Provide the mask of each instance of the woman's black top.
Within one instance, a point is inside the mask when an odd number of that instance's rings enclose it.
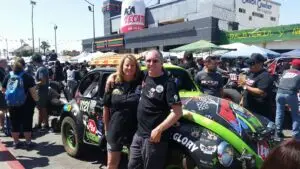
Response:
[[[130,144],[132,140],[133,136],[136,131],[137,127],[137,107],[140,97],[141,87],[140,82],[134,81],[130,82],[124,82],[119,84],[115,84],[114,88],[104,94],[104,105],[110,108],[110,119],[108,127],[107,137],[107,141],[111,143],[124,144]]]

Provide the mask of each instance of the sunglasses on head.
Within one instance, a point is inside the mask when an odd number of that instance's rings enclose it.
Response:
[[[157,59],[149,59],[145,61],[147,62],[145,63],[152,63],[150,62],[154,63],[158,63],[160,61]]]

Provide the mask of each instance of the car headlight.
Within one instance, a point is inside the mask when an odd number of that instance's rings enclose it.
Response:
[[[232,146],[228,143],[224,141],[222,142],[218,145],[217,151],[218,159],[221,165],[225,166],[223,167],[228,167],[232,164],[234,157],[234,150]]]

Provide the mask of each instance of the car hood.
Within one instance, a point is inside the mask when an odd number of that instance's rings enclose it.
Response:
[[[265,127],[261,121],[254,115],[246,109],[230,101],[212,96],[208,95],[203,95],[196,97],[182,98],[183,110],[186,111],[199,114],[200,115],[210,119],[216,122],[229,129],[233,132],[241,136],[245,133],[250,132],[254,132],[261,131],[265,129]]]

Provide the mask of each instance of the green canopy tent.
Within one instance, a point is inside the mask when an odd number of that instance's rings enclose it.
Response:
[[[235,49],[228,49],[220,47],[214,44],[204,40],[200,40],[189,44],[178,47],[170,50],[170,52],[183,52],[181,51],[197,53],[204,52],[210,52],[214,50],[237,50]]]

